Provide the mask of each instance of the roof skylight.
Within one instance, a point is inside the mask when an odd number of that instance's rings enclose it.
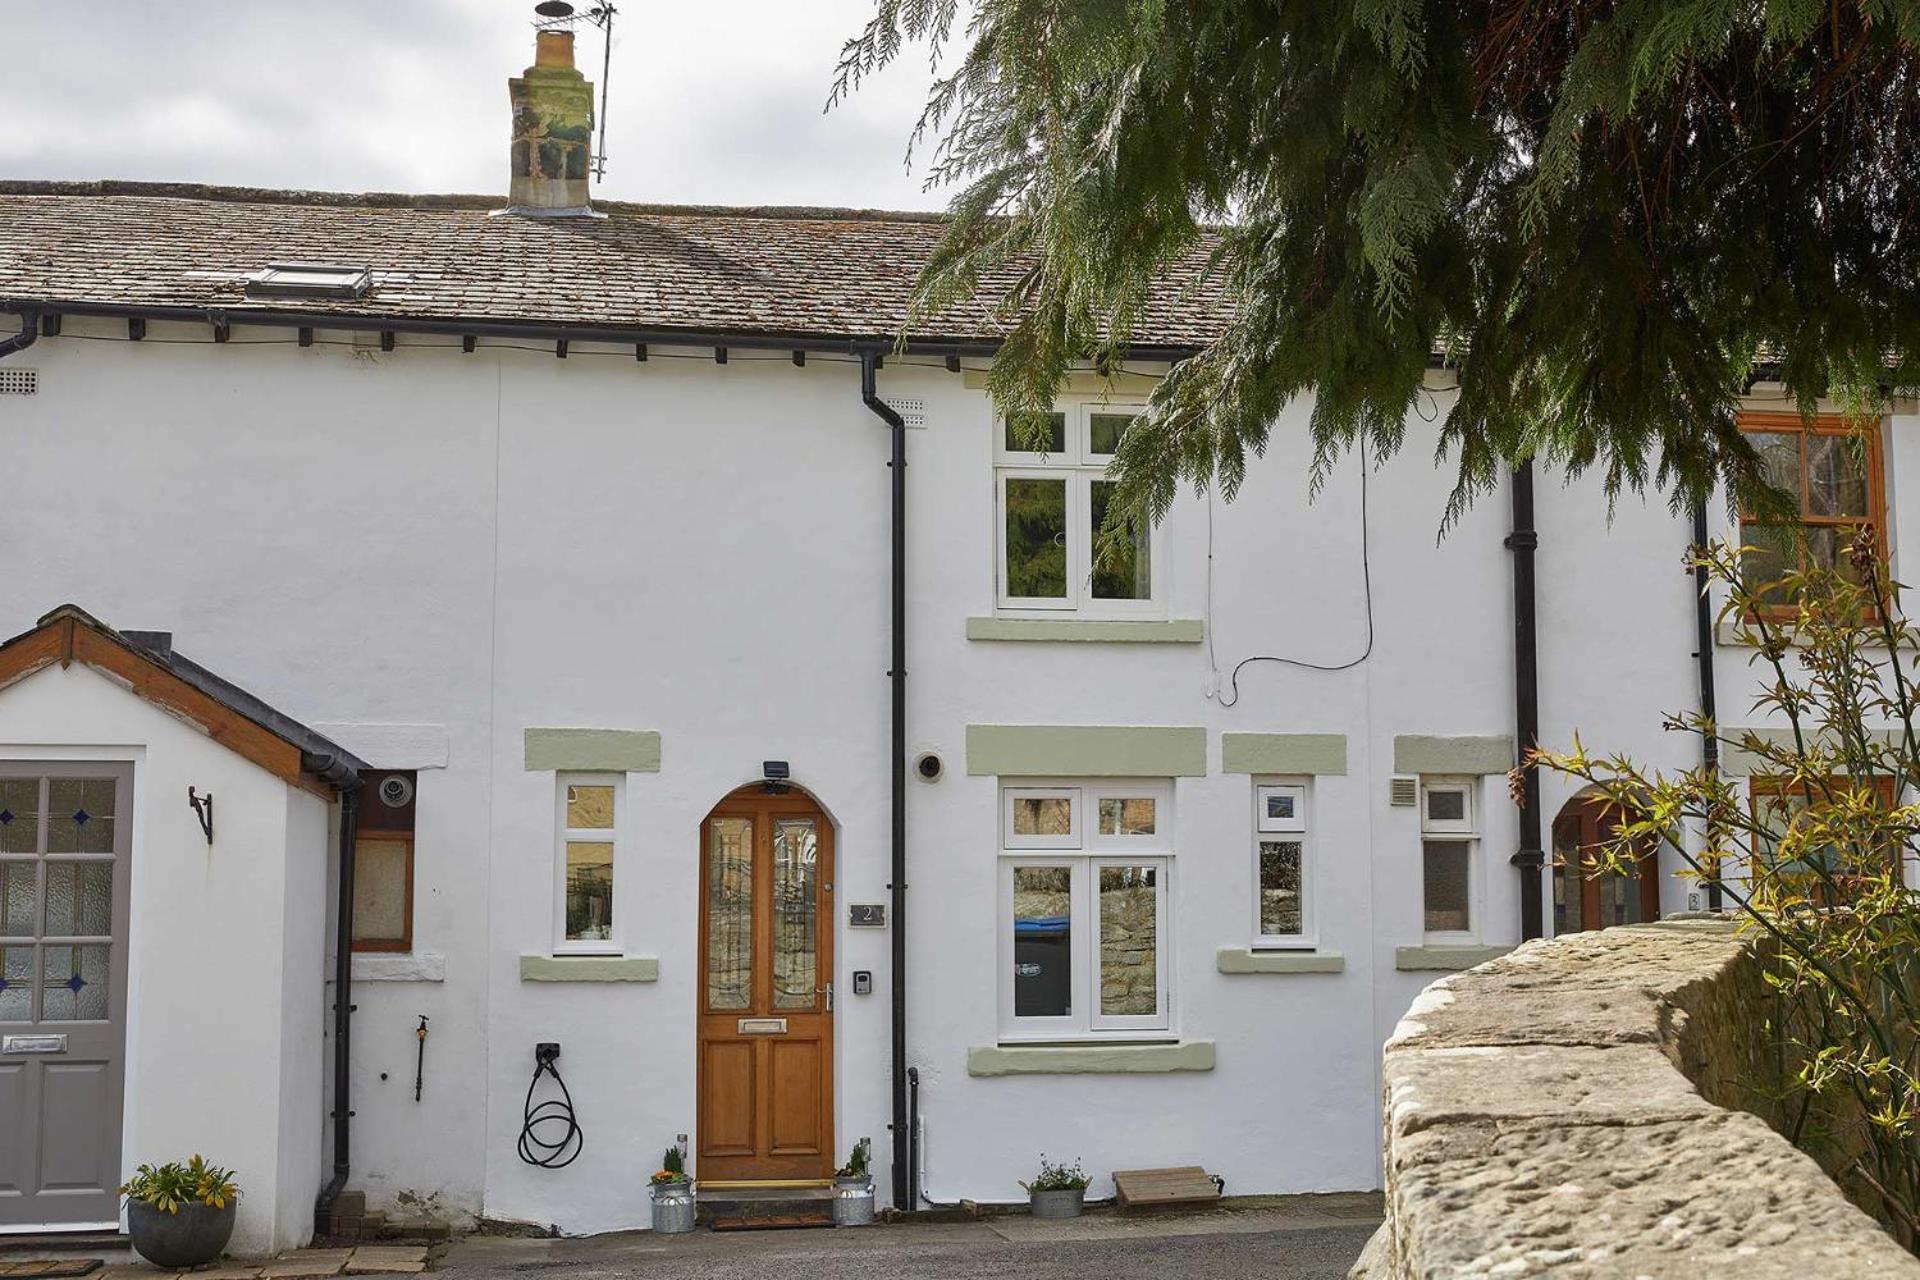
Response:
[[[245,291],[249,298],[289,297],[294,298],[358,298],[371,287],[372,273],[369,267],[313,263],[288,262],[272,264],[249,280]]]

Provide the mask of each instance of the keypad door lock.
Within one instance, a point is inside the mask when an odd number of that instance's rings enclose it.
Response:
[[[853,993],[857,996],[871,995],[873,988],[873,976],[871,971],[861,970],[853,972]]]

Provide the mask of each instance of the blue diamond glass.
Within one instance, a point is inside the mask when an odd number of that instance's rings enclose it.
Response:
[[[15,816],[10,809],[0,809],[0,825],[8,825],[14,820]]]
[[[83,826],[90,820],[91,816],[84,808],[75,811],[73,818],[76,824]]]
[[[71,992],[77,993],[88,984],[77,973],[69,978],[65,984]]]

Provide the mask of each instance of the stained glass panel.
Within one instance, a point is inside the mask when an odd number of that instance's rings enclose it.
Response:
[[[819,946],[817,908],[817,836],[813,819],[781,819],[773,824],[773,961],[774,1005],[776,1009],[812,1009],[817,1001]]]
[[[109,936],[112,931],[113,864],[108,861],[50,861],[46,863],[46,911],[44,935],[50,937],[86,937]]]
[[[746,818],[714,818],[710,824],[707,896],[707,1005],[713,1010],[745,1010],[751,1008],[753,987],[753,822]]]

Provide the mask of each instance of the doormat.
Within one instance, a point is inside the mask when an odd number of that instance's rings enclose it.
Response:
[[[71,1258],[67,1259],[8,1262],[0,1262],[0,1278],[7,1280],[66,1280],[66,1278],[86,1276],[103,1265],[103,1260],[98,1258]]]

